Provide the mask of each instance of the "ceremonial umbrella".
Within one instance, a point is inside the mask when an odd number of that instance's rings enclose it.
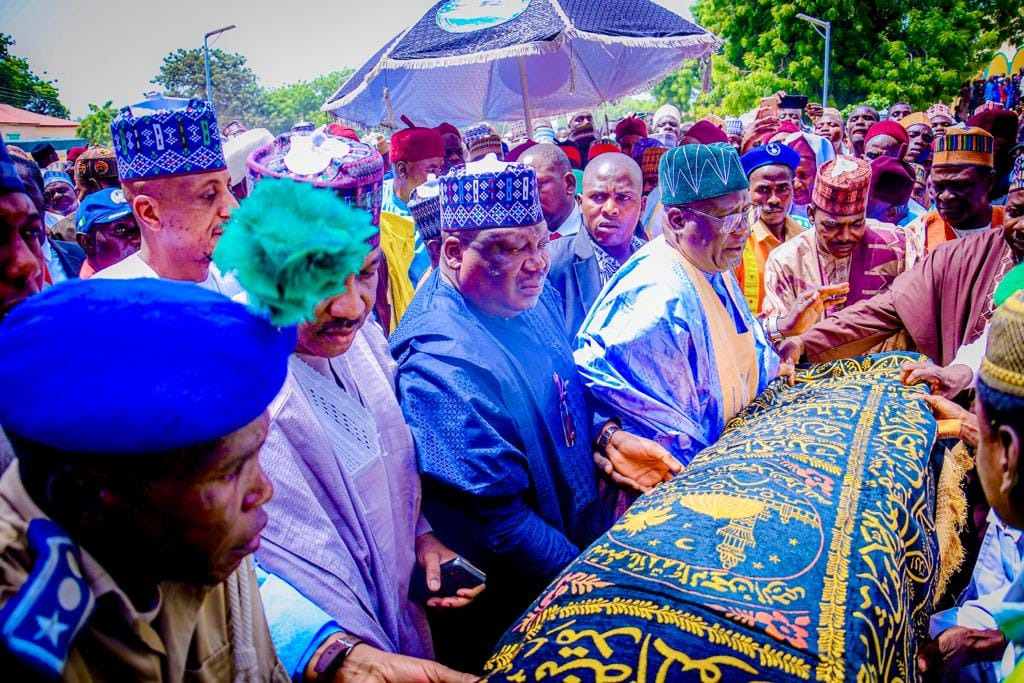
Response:
[[[405,115],[417,122],[449,121],[457,126],[480,122],[525,120],[532,137],[532,119],[595,106],[649,89],[688,59],[709,60],[722,42],[714,35],[649,0],[444,0],[380,49],[325,104],[322,109],[347,120],[367,126],[383,124],[393,127],[397,116]]]

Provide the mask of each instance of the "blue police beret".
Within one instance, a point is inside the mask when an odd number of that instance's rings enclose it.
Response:
[[[295,328],[278,329],[240,304],[195,284],[156,279],[112,280],[88,279],[63,282],[15,307],[0,324],[0,415],[0,427],[53,448],[71,452],[138,455],[195,445],[225,436],[256,419],[271,402],[285,381],[288,358],[295,345]],[[54,361],[65,349],[70,338],[78,348],[91,350],[74,368]]]
[[[96,223],[111,223],[132,214],[132,209],[121,189],[105,188],[89,195],[83,199],[75,215],[76,225],[76,231],[80,233],[88,233]]]
[[[784,144],[776,142],[771,142],[766,145],[756,147],[741,156],[740,160],[745,174],[749,177],[752,172],[758,168],[768,165],[784,165],[795,171],[800,161],[799,152]]]

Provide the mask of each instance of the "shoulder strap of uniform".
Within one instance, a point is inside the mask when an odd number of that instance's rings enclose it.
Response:
[[[0,646],[39,676],[48,679],[56,679],[61,675],[72,643],[91,615],[95,602],[92,592],[82,575],[80,550],[59,526],[49,519],[40,518],[30,521],[27,533],[30,550],[35,558],[34,565],[26,581],[0,612]]]

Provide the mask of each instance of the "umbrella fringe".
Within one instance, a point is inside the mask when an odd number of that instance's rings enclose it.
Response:
[[[722,42],[711,34],[666,38],[625,38],[578,31],[574,29],[562,32],[550,40],[530,42],[498,49],[463,55],[453,55],[442,57],[411,60],[401,60],[383,56],[375,69],[368,74],[365,80],[371,80],[382,69],[407,69],[412,70],[442,68],[492,62],[503,58],[538,56],[556,52],[562,48],[566,42],[579,39],[615,46],[643,48],[676,48],[701,47],[711,51],[716,51]],[[695,54],[691,58],[700,58],[704,50],[701,54]]]

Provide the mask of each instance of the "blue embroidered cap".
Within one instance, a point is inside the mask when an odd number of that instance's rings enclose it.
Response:
[[[774,141],[765,145],[756,147],[739,157],[745,174],[748,178],[753,171],[766,165],[783,165],[795,172],[800,160],[799,152],[788,146]]]
[[[467,230],[502,227],[525,227],[534,225],[544,220],[540,204],[538,185],[535,171],[532,167],[517,163],[500,162],[493,154],[488,154],[484,159],[454,168],[440,179],[440,201],[441,229],[446,231]]]
[[[65,452],[136,456],[200,444],[226,436],[260,416],[285,382],[288,358],[295,345],[294,327],[282,331],[238,302],[190,283],[151,278],[122,280],[91,279],[63,282],[17,305],[0,324],[0,387],[18,387],[17,391],[0,391],[0,427],[25,438]],[[56,346],[72,330],[81,349],[119,348],[119,361],[69,375],[51,362]],[[55,397],[79,398],[75,409],[55,415],[50,408]]]
[[[427,181],[413,190],[408,203],[408,209],[412,216],[415,227],[424,241],[439,237],[441,229],[440,218],[440,202],[439,198],[440,184],[435,174],[428,174]]]
[[[160,96],[123,108],[112,121],[111,130],[119,174],[121,181],[178,176],[225,170],[226,164],[214,109],[212,103],[198,99],[169,98]]]

